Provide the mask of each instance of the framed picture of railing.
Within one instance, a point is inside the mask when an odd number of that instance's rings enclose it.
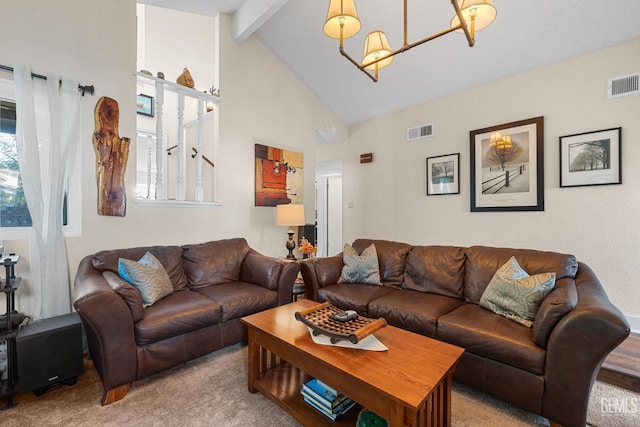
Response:
[[[560,137],[560,187],[566,187],[600,185],[621,184],[621,127],[589,132]]]
[[[427,157],[427,196],[435,195],[460,194],[460,187],[459,182],[460,178],[459,163],[459,153],[431,157]]]
[[[543,116],[529,119],[498,125],[476,130],[470,132],[470,174],[471,184],[470,199],[472,212],[510,211],[544,211],[544,165]]]

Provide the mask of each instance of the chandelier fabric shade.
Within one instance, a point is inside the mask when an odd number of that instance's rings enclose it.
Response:
[[[497,15],[497,11],[493,3],[493,0],[458,0],[459,7],[464,20],[467,26],[471,28],[472,36],[475,31],[479,31],[485,28],[493,22]],[[457,14],[451,19],[451,27],[460,27],[460,21]]]
[[[384,31],[377,30],[368,34],[367,39],[366,37],[362,65],[368,70],[372,70],[381,69],[389,65],[393,60],[393,55],[367,66],[366,64],[384,57],[392,53]]]
[[[358,17],[354,0],[330,0],[330,3],[327,18],[324,25],[324,31],[327,36],[338,39],[351,37],[357,33],[358,33],[361,27],[361,23]]]
[[[408,51],[413,48],[455,31],[459,30],[463,32],[470,48],[475,44],[475,33],[491,24],[497,16],[497,12],[493,4],[493,0],[449,0],[454,10],[454,16],[451,20],[450,26],[441,31],[411,43],[408,42],[408,0],[403,0],[404,20],[404,39],[401,47],[392,51],[384,32],[379,30],[373,31],[368,34],[365,41],[364,53],[362,62],[358,62],[345,51],[343,40],[356,34],[361,28],[361,23],[356,11],[355,0],[330,0],[326,20],[324,26],[324,32],[329,37],[339,39],[339,53],[376,83],[378,79],[378,70],[387,66],[393,61],[394,56]],[[374,71],[373,75],[370,71]]]

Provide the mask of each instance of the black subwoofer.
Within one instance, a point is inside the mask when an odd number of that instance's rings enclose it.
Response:
[[[16,339],[16,352],[18,364],[18,392],[35,391],[36,395],[40,395],[53,388],[65,384],[75,384],[78,376],[84,372],[81,322],[77,312],[46,319],[31,323],[23,327],[19,332]]]

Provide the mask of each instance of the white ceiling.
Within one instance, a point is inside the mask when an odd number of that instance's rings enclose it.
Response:
[[[521,1],[493,0],[499,15],[492,25],[476,34],[476,46],[470,49],[463,34],[455,33],[449,34],[397,56],[390,66],[380,71],[380,80],[376,84],[339,54],[337,40],[326,37],[322,31],[329,0],[138,0],[144,3],[214,16],[218,13],[233,14],[234,37],[239,43],[253,33],[345,122],[352,123],[549,64],[640,37],[640,0],[549,0]],[[402,44],[403,1],[397,0],[355,1],[363,28],[357,35],[345,41],[345,50],[357,60],[361,59],[365,36],[372,30],[383,29],[393,50]],[[449,0],[409,1],[408,39],[410,43],[447,28],[454,11]]]

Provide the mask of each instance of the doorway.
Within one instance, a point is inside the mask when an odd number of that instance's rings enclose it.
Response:
[[[332,256],[341,252],[343,248],[342,229],[342,161],[325,161],[316,163],[317,213],[317,220],[318,256]]]

